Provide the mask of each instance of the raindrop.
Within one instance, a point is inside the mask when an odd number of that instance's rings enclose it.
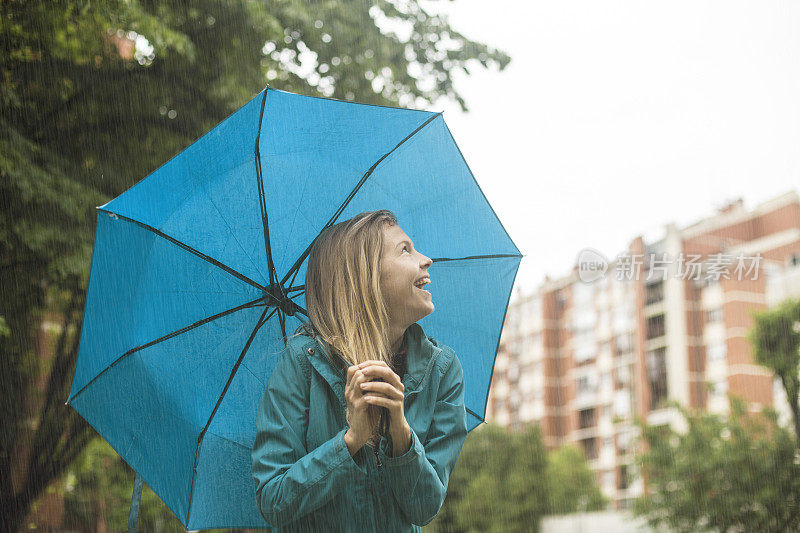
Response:
[[[300,38],[300,32],[299,32],[295,30],[291,32],[291,37],[296,40]]]
[[[325,43],[330,43],[332,39],[330,35],[326,33],[325,33],[321,36],[321,40]]]
[[[318,71],[323,74],[324,74],[329,71],[330,66],[324,63],[319,66]]]
[[[354,93],[351,92],[347,92],[345,96],[346,99],[350,101],[352,101],[354,98]]]
[[[176,118],[177,114],[176,109],[175,111],[174,109],[169,111],[167,116],[171,119],[172,119]]]
[[[214,25],[216,20],[212,15],[209,15],[206,20],[207,24],[209,27]]]
[[[334,66],[338,66],[341,62],[340,58],[338,57],[333,57],[331,60],[331,64]]]
[[[267,73],[267,78],[270,80],[272,80],[276,78],[277,76],[277,71],[273,70],[275,69],[270,69]]]
[[[316,20],[314,24],[315,28],[319,29],[323,27],[323,21],[321,20]]]
[[[262,49],[262,54],[267,55],[274,51],[276,47],[275,43],[271,41],[267,41],[264,45]]]
[[[286,44],[290,44],[292,40],[291,36],[287,35],[284,37],[284,41]]]
[[[367,58],[371,58],[375,55],[374,54],[373,50],[369,49],[366,49],[364,52],[364,56]]]

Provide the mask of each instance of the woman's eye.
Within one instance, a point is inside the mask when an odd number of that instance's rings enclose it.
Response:
[[[406,246],[404,246],[403,251],[408,251],[408,247]]]

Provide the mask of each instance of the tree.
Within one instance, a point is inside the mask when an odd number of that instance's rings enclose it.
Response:
[[[574,446],[563,446],[548,455],[546,476],[547,480],[547,495],[548,505],[546,514],[564,514],[571,513],[577,510],[594,511],[605,509],[608,502],[597,485],[595,473],[588,466],[584,452]]]
[[[771,369],[780,380],[785,392],[792,415],[797,442],[800,447],[800,384],[798,380],[800,372],[800,300],[786,300],[775,308],[753,313],[754,325],[748,334],[748,339],[752,346],[756,362]]]
[[[587,510],[603,509],[607,503],[595,483],[594,475],[588,466],[583,452],[573,447],[566,447],[549,453],[545,450],[540,427],[532,425],[519,432],[508,432],[493,424],[487,424],[469,435],[450,479],[445,505],[431,525],[436,531],[456,532],[479,531],[538,531],[541,517],[549,514],[574,512],[579,510],[582,497],[588,501]]]
[[[447,509],[442,511],[435,521],[438,530],[451,531],[527,531],[532,527],[538,527],[539,518],[545,510],[545,478],[546,454],[538,426],[533,426],[521,434],[510,433],[493,424],[489,424],[471,433],[466,441],[451,479],[446,502]]]
[[[791,433],[779,425],[775,411],[765,408],[761,414],[747,413],[744,401],[731,396],[731,413],[727,420],[720,415],[689,411],[674,402],[670,402],[687,421],[688,429],[684,435],[668,426],[649,426],[640,422],[642,441],[647,449],[636,458],[651,490],[635,502],[634,513],[646,517],[653,527],[666,526],[669,530],[681,532],[708,531],[796,531],[800,526],[800,466],[796,460],[797,450]]]
[[[94,434],[73,410],[63,405],[68,393],[78,348],[95,224],[95,207],[121,193],[249,100],[269,82],[280,89],[373,103],[422,107],[443,96],[464,103],[452,81],[454,71],[470,69],[473,63],[504,68],[510,59],[503,53],[463,37],[441,16],[426,11],[417,0],[366,3],[349,0],[308,1],[296,0],[197,0],[190,2],[143,0],[0,1],[0,271],[0,354],[0,423],[4,429],[0,441],[0,529],[16,531],[34,499],[75,460]],[[45,311],[61,316],[61,332],[53,347],[53,357],[47,365],[37,360],[34,346]],[[35,383],[43,377],[47,387],[40,394]],[[19,449],[30,449],[29,459],[18,458]],[[21,487],[11,483],[21,470]]]
[[[135,474],[105,440],[97,436],[83,450],[81,454],[62,477],[61,490],[64,496],[65,518],[65,528],[74,531],[98,531],[100,521],[111,531],[122,531],[127,530],[129,507]],[[157,533],[162,532],[186,532],[185,528],[152,490],[145,484],[142,491],[138,524],[139,530]],[[229,531],[216,529],[207,531]]]

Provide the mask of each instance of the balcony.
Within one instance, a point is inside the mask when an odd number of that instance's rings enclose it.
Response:
[[[660,280],[659,282],[645,285],[645,305],[650,305],[658,303],[664,300],[664,282]]]
[[[646,323],[646,336],[647,340],[665,336],[665,317],[663,313],[647,318]]]

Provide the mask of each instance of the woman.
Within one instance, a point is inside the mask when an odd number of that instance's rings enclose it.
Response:
[[[308,259],[305,289],[310,325],[301,326],[287,342],[259,404],[252,460],[258,506],[266,522],[282,531],[418,531],[435,517],[444,502],[448,481],[467,434],[462,366],[452,349],[427,336],[416,322],[434,311],[431,294],[422,288],[429,280],[430,259],[417,251],[390,211],[365,212],[328,228],[315,242]]]

